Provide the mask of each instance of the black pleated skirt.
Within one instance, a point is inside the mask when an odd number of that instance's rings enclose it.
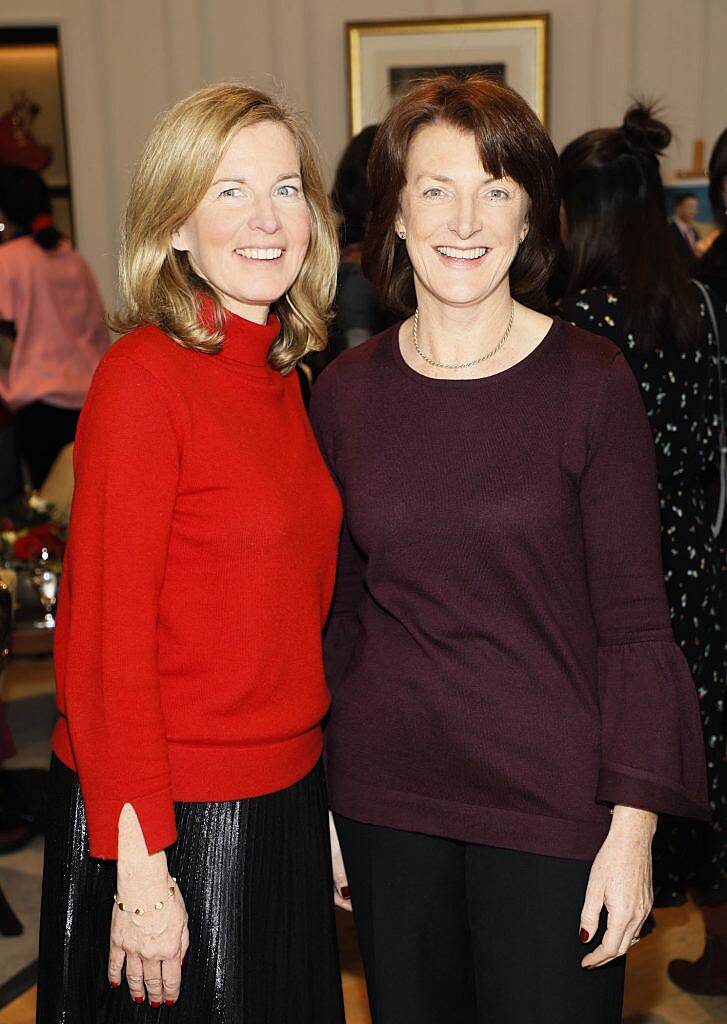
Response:
[[[190,947],[183,963],[180,1001],[173,1007],[132,1003],[126,983],[112,990],[107,979],[110,920],[116,881],[116,864],[89,857],[86,817],[77,777],[54,756],[51,765],[49,816],[46,841],[40,939],[37,1024],[148,1024],[163,1021],[182,1024],[344,1024],[344,1014],[335,930],[325,785],[321,763],[298,783],[277,793],[233,802],[175,804],[179,840],[167,851],[170,872],[178,879],[189,915]]]

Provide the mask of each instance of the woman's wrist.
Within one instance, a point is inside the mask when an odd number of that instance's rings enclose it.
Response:
[[[173,900],[177,891],[177,882],[176,878],[169,876],[163,890],[154,885],[146,894],[139,897],[140,889],[135,896],[127,896],[121,891],[117,891],[114,895],[114,900],[120,911],[139,917],[143,916],[153,911],[161,911]]]
[[[122,891],[128,891],[132,888],[141,889],[147,891],[164,887],[170,877],[165,853],[153,854],[142,859],[135,856],[125,858],[120,851],[117,866],[117,890]]]
[[[613,809],[610,834],[629,836],[633,838],[644,838],[650,843],[653,838],[656,829],[658,818],[654,812],[622,805],[615,805]]]
[[[134,898],[139,890],[147,897],[150,892],[163,890],[169,877],[166,854],[164,850],[149,854],[141,827],[132,805],[127,804],[123,807],[119,820],[118,854],[117,867],[117,891]]]

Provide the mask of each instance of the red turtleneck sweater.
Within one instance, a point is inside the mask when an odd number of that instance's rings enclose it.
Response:
[[[118,817],[125,802],[135,806],[150,853],[169,845],[176,837],[173,801],[226,801],[269,793],[294,783],[313,767],[321,753],[321,720],[329,705],[322,667],[320,636],[332,593],[340,519],[339,498],[317,450],[302,403],[296,373],[284,377],[267,364],[267,354],[279,328],[274,316],[262,327],[230,314],[223,352],[212,356],[183,348],[154,327],[138,328],[115,344],[100,364],[80,420],[75,453],[76,489],[58,611],[56,666],[59,720],[54,737],[55,754],[80,775],[93,857],[116,858]]]

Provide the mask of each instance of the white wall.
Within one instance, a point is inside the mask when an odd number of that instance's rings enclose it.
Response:
[[[113,301],[114,264],[120,215],[133,166],[156,113],[202,84],[234,77],[265,88],[284,82],[291,101],[309,111],[330,173],[347,136],[344,24],[348,20],[519,13],[531,5],[518,0],[305,0],[2,0],[0,24],[59,24],[62,39],[71,170],[79,247],[93,265],[107,302]],[[704,137],[708,150],[727,122],[727,0],[548,0],[531,8],[551,13],[550,92],[550,128],[557,147],[593,126],[618,123],[631,95],[655,96],[663,102],[665,117],[676,134],[664,171],[690,166],[693,138]]]

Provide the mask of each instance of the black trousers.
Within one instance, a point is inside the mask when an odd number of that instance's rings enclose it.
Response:
[[[495,848],[364,824],[336,815],[366,976],[373,1024],[621,1024],[625,957],[593,970],[582,969],[579,962],[600,940],[605,929],[605,912],[597,936],[585,946],[579,940],[580,916],[591,863]]]
[[[15,413],[15,420],[17,444],[20,457],[26,462],[34,490],[40,488],[61,449],[74,440],[79,416],[81,410],[59,408],[38,400],[22,408]]]
[[[54,756],[51,765],[41,915],[37,1010],[37,1024],[345,1024],[335,929],[326,792],[321,763],[295,785],[268,795],[233,802],[175,803],[178,840],[167,852],[170,873],[177,877],[189,917],[190,947],[183,963],[180,999],[172,1008],[133,1004],[125,981],[113,990],[107,980],[110,923],[117,864],[89,857],[86,817],[77,777]]]

